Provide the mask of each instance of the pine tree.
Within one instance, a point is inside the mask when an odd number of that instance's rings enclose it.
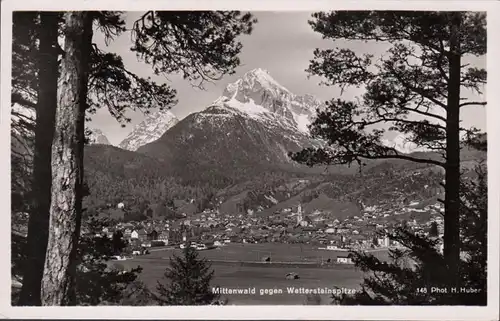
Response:
[[[117,231],[115,231],[112,236],[113,254],[116,255],[120,255],[123,249],[126,247],[127,243],[123,238],[123,233],[119,230]]]
[[[391,46],[376,63],[371,54],[358,55],[352,50],[343,48],[327,49],[316,49],[308,70],[310,74],[325,78],[324,84],[339,87],[343,90],[349,87],[364,87],[366,91],[358,102],[335,99],[328,102],[326,110],[320,111],[316,120],[311,127],[312,136],[328,141],[328,148],[309,148],[291,155],[295,160],[309,165],[324,164],[349,164],[356,162],[361,165],[368,159],[399,159],[441,167],[445,171],[444,262],[450,272],[446,275],[451,287],[459,283],[459,203],[461,133],[468,139],[478,135],[477,128],[460,128],[460,110],[469,106],[485,106],[486,101],[473,101],[461,96],[462,90],[468,90],[481,95],[486,79],[486,70],[469,66],[463,63],[464,56],[483,56],[486,52],[486,18],[484,13],[467,12],[411,12],[367,11],[359,12],[335,11],[329,13],[321,12],[313,14],[312,28],[326,39],[383,42]],[[383,134],[389,131],[405,135],[408,143],[428,149],[432,153],[420,154],[405,154],[390,146],[383,144]]]
[[[429,236],[433,237],[437,237],[439,234],[437,222],[432,222],[430,227]]]
[[[52,147],[52,181],[49,235],[42,284],[42,305],[76,305],[75,281],[76,269],[76,257],[80,232],[82,212],[83,184],[83,161],[85,112],[87,105],[88,82],[90,67],[89,61],[91,44],[93,32],[92,27],[93,17],[91,12],[69,12],[64,14],[65,22],[64,32],[65,38],[64,50],[65,54],[61,64],[61,82],[57,95],[57,114],[55,126],[55,135]]]
[[[242,48],[242,44],[237,40],[237,36],[251,33],[253,26],[257,21],[250,13],[243,14],[238,11],[148,11],[135,22],[133,27],[134,45],[131,49],[142,59],[147,63],[152,65],[155,74],[169,75],[180,71],[184,78],[189,80],[195,85],[202,88],[204,83],[221,79],[224,74],[233,74],[235,68],[241,63],[238,56]]]
[[[51,152],[56,102],[57,84],[60,68],[59,60],[63,51],[57,44],[57,38],[64,24],[61,13],[39,12],[16,12],[13,16],[13,63],[11,105],[18,107],[13,109],[12,138],[12,184],[13,212],[26,211],[30,212],[26,259],[30,263],[24,264],[22,293],[19,304],[24,305],[40,305],[40,287],[48,238],[48,233],[51,181]],[[173,98],[175,91],[165,85],[158,85],[149,79],[140,78],[126,69],[120,57],[114,54],[106,53],[93,45],[90,59],[89,92],[86,112],[88,117],[99,108],[105,106],[118,121],[126,122],[123,112],[129,106],[143,110],[160,105],[167,108],[176,102]],[[107,41],[124,31],[124,22],[116,12],[97,12],[93,14],[99,25],[99,30],[105,34]],[[31,112],[36,112],[36,117],[25,116]],[[27,113],[18,109],[24,109]]]
[[[36,123],[34,129],[33,177],[31,194],[33,200],[28,227],[27,256],[29,260],[25,265],[23,281],[23,286],[20,297],[24,304],[31,305],[40,304],[39,294],[31,291],[40,281],[42,277],[49,222],[47,218],[50,206],[50,185],[52,173],[51,166],[51,145],[54,134],[57,99],[58,61],[58,47],[57,40],[60,15],[54,12],[45,12],[40,14],[40,23],[39,28],[34,28],[38,33],[39,42],[38,55],[35,54],[38,72],[37,77],[39,81],[37,85],[37,95],[38,99],[36,103]],[[35,19],[35,15],[29,15],[31,22]],[[20,95],[14,100],[20,102],[22,96]]]
[[[135,25],[134,30],[136,38],[134,48],[145,61],[153,65],[156,73],[183,72],[185,78],[192,80],[200,80],[200,87],[204,81],[217,79],[226,73],[231,73],[239,63],[237,56],[241,49],[241,43],[235,40],[239,35],[250,33],[252,25],[255,21],[250,14],[242,15],[238,12],[147,12]],[[170,108],[175,102],[175,90],[165,85],[158,85],[150,80],[138,77],[124,68],[121,58],[114,54],[104,52],[91,43],[77,58],[87,63],[81,67],[88,70],[85,74],[88,79],[80,78],[74,85],[80,86],[82,80],[85,85],[81,86],[89,95],[74,94],[79,97],[78,105],[85,107],[78,112],[80,119],[73,119],[79,129],[74,133],[78,147],[67,144],[66,148],[81,151],[74,160],[73,166],[82,169],[83,155],[84,135],[75,133],[85,131],[85,117],[94,113],[98,107],[106,106],[112,115],[119,121],[125,122],[130,121],[124,115],[124,110],[129,106],[148,109],[153,107]],[[81,212],[81,197],[78,191],[82,184],[78,183],[76,187],[72,188],[74,199],[70,196],[71,190],[66,193],[71,200],[51,202],[60,204],[69,202],[70,210],[75,219],[62,220],[61,214],[54,222],[66,222],[73,231],[54,229],[49,230],[62,232],[68,236],[70,248],[66,253],[56,253],[58,243],[53,240],[47,251],[53,256],[46,265],[55,264],[54,257],[60,255],[72,256],[78,239],[78,229]],[[108,41],[125,30],[121,13],[104,11],[88,13],[94,20],[90,22],[90,34],[92,34],[92,23],[95,22]],[[49,304],[59,304],[64,296],[67,305],[75,301],[73,295],[67,296],[48,290],[57,286],[49,284],[57,278],[66,289],[57,289],[65,292],[72,288],[66,286],[74,275],[73,270],[67,257],[62,257],[62,262],[68,267],[62,269],[59,276],[47,276],[45,293]],[[48,246],[43,236],[46,230],[32,230],[28,247]],[[25,55],[30,52],[37,53],[36,36],[29,33],[29,28],[24,28],[29,35],[28,50],[22,46],[18,52]],[[25,297],[38,297],[40,289],[39,282],[28,282],[22,287],[28,293]],[[30,100],[14,91],[12,101],[32,109],[35,105]],[[29,74],[34,79],[23,92],[35,91],[40,81],[31,69]],[[23,304],[38,305],[41,300],[21,300]],[[150,16],[163,20],[161,24],[157,24],[156,18],[152,18],[153,28],[146,23]],[[66,34],[71,31],[68,21],[63,21],[63,29]],[[20,72],[16,79],[13,83],[22,83],[24,74]],[[34,266],[34,275],[41,275],[41,266]],[[64,52],[64,59],[74,59],[73,53]],[[45,251],[41,250],[31,255],[39,259]],[[50,180],[44,184],[47,191],[51,190]],[[76,177],[82,178],[81,173],[70,173]],[[149,41],[153,42],[154,46],[144,46]],[[34,25],[38,24],[36,17],[39,13],[35,13]],[[176,54],[172,58],[170,50],[174,50]],[[57,170],[62,173],[62,162]],[[35,101],[41,97],[31,96]],[[34,243],[34,239],[39,239],[38,245]],[[48,221],[46,212],[44,218]],[[44,159],[45,164],[50,160]]]
[[[197,250],[187,245],[183,252],[183,256],[173,255],[170,261],[170,267],[166,269],[164,276],[167,282],[165,283],[158,282],[157,290],[158,294],[156,298],[160,305],[205,305],[214,304],[219,300],[219,295],[213,292],[210,284],[213,278],[214,272],[206,259],[200,259]]]

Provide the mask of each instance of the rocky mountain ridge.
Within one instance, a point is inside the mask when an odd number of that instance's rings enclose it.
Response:
[[[134,151],[140,147],[156,140],[162,136],[165,132],[177,124],[180,120],[170,111],[160,110],[147,116],[142,122],[135,126],[132,130],[121,142],[118,146],[123,149]]]
[[[89,139],[89,143],[94,144],[98,144],[111,145],[111,144],[106,136],[101,129],[91,129],[91,133],[88,138]]]

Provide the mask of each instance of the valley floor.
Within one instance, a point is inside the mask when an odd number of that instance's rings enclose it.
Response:
[[[255,264],[251,266],[239,264],[227,264],[231,262],[246,261],[260,262],[264,256],[270,256],[273,262],[307,262],[311,263],[328,257],[335,258],[338,253],[332,251],[320,250],[309,245],[271,244],[231,244],[220,249],[201,251],[201,255],[211,261],[215,274],[213,286],[234,291],[246,289],[256,290],[254,294],[221,294],[221,297],[229,299],[229,304],[244,305],[291,305],[304,304],[306,298],[305,289],[313,289],[332,290],[336,287],[342,288],[346,291],[354,291],[359,289],[363,274],[351,265],[337,265],[327,268],[301,266],[265,264]],[[144,269],[140,277],[151,290],[155,289],[158,280],[162,279],[165,269],[169,263],[169,257],[174,253],[179,254],[179,250],[155,251],[148,255],[120,262],[124,267],[129,268],[140,265]],[[286,274],[292,272],[298,274],[300,279],[286,279]],[[322,304],[328,304],[330,300],[330,294],[322,294]],[[292,287],[300,293],[288,293]],[[379,252],[377,256],[386,254]]]

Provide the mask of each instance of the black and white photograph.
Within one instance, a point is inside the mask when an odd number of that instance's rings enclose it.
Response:
[[[499,69],[492,69],[490,35],[494,4],[478,1],[477,9],[451,4],[429,8],[360,6],[339,10],[335,6],[295,10],[234,7],[157,9],[148,5],[97,7],[48,9],[41,6],[16,10],[13,0],[2,11],[2,119],[4,159],[10,159],[5,177],[4,222],[11,241],[5,244],[6,306],[20,316],[27,307],[74,307],[170,308],[185,306],[216,306],[207,311],[241,308],[247,319],[253,311],[243,308],[281,307],[290,318],[294,307],[321,306],[332,319],[341,305],[374,316],[371,306],[412,306],[431,319],[426,307],[448,307],[448,319],[498,318],[498,203],[497,164],[492,159],[498,133],[494,122],[497,92],[489,86],[492,73],[498,78]],[[475,307],[469,317],[460,310]]]

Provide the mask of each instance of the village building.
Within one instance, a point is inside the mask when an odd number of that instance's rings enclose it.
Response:
[[[148,234],[145,229],[141,229],[137,231],[138,239],[143,240],[141,241],[147,240],[147,234]]]
[[[151,241],[155,240],[159,240],[158,239],[159,234],[154,228],[151,232],[147,233],[147,240]]]
[[[336,262],[340,264],[354,264],[354,263],[351,258],[347,255],[338,255],[337,258]]]

